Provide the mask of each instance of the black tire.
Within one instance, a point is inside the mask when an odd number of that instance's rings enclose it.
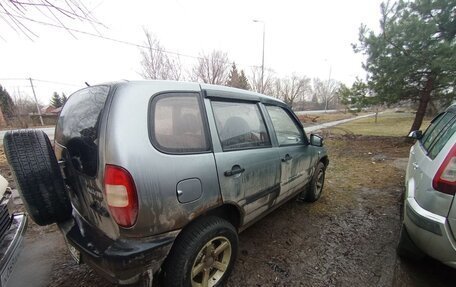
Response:
[[[229,276],[233,268],[237,256],[238,246],[238,236],[235,228],[226,220],[217,217],[209,216],[196,221],[186,228],[182,232],[176,240],[168,256],[163,265],[163,286],[178,287],[190,287],[192,282],[191,273],[194,264],[198,255],[205,245],[215,238],[223,237],[228,240],[231,245],[231,255],[226,270],[217,282],[215,286],[222,286]]]
[[[133,287],[153,287],[153,282],[155,279],[153,275],[150,270],[150,272],[147,272],[141,275],[139,281],[135,284],[130,286]]]
[[[326,167],[325,166],[322,162],[319,162],[315,170],[311,180],[309,183],[306,193],[306,201],[310,202],[314,202],[318,200],[320,197],[323,190],[324,184]]]
[[[6,133],[3,141],[5,154],[12,169],[13,176],[18,186],[18,190],[24,204],[30,216],[37,224],[42,226],[64,221],[70,217],[72,208],[65,187],[60,168],[58,164],[49,139],[43,131],[37,130],[15,130]]]
[[[402,224],[400,232],[400,236],[397,248],[396,249],[397,254],[402,258],[406,259],[419,260],[424,259],[425,255],[415,244],[410,237],[404,224]]]

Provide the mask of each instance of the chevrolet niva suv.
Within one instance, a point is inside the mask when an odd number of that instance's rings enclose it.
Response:
[[[238,234],[259,219],[290,199],[298,197],[312,202],[319,198],[323,187],[328,158],[321,138],[315,135],[307,137],[300,122],[290,108],[282,101],[256,93],[230,88],[203,84],[166,81],[127,81],[88,87],[73,93],[62,110],[55,131],[54,151],[49,139],[42,131],[30,130],[13,131],[6,134],[4,140],[5,151],[29,214],[38,225],[58,223],[72,255],[77,261],[86,263],[110,280],[119,284],[131,284],[139,281],[146,285],[151,284],[153,275],[160,271],[164,286],[221,286],[232,270],[238,250]]]
[[[422,258],[426,254],[456,269],[456,203],[454,199],[456,192],[456,103],[434,118],[423,135],[420,130],[412,132],[409,136],[418,140],[411,149],[405,182],[406,192],[404,206],[404,216],[400,239],[397,250],[399,255],[415,259]]]

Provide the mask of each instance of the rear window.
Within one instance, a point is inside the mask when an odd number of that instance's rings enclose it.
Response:
[[[424,148],[427,152],[430,152],[430,148],[437,142],[437,140],[445,130],[449,128],[451,122],[455,115],[452,113],[444,113],[435,118],[424,134],[421,140],[421,142]]]
[[[76,92],[70,96],[67,102],[62,109],[56,128],[55,140],[60,144],[66,147],[72,159],[73,164],[76,169],[90,176],[94,176],[97,170],[99,125],[102,113],[109,91],[109,86],[94,86]]]
[[[456,118],[453,118],[451,122],[448,123],[446,127],[444,127],[431,146],[430,146],[428,154],[430,158],[434,159],[440,152],[447,143],[448,141],[453,135],[456,131]]]
[[[209,142],[207,138],[203,122],[202,111],[202,107],[198,97],[199,95],[195,93],[168,93],[154,97],[151,108],[151,129],[152,141],[155,147],[162,151],[172,153],[195,153],[208,151],[210,149]]]

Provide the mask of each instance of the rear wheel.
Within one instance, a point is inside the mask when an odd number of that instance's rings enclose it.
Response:
[[[169,255],[164,264],[163,271],[164,286],[208,287],[215,286],[222,286],[231,272],[236,258],[238,246],[238,238],[236,230],[229,222],[217,217],[207,217],[195,222],[182,232],[176,241]]]
[[[18,130],[14,131],[10,131],[5,134],[3,143],[6,156],[11,167],[13,176],[18,186],[18,190],[26,209],[33,220],[39,225],[47,225],[68,219],[71,215],[71,205],[65,187],[59,166],[56,159],[49,139],[43,131],[37,130]]]

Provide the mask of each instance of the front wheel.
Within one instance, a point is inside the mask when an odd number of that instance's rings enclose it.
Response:
[[[164,286],[169,286],[176,287],[181,286],[190,287],[203,287],[222,286],[231,272],[236,258],[238,247],[238,238],[236,230],[229,222],[217,217],[208,217],[199,220],[193,223],[177,238],[171,251],[163,266],[163,280]]]
[[[319,162],[317,166],[310,182],[308,188],[306,196],[306,200],[310,202],[314,202],[318,200],[320,197],[324,186],[325,174],[326,167],[325,166],[322,162]]]

